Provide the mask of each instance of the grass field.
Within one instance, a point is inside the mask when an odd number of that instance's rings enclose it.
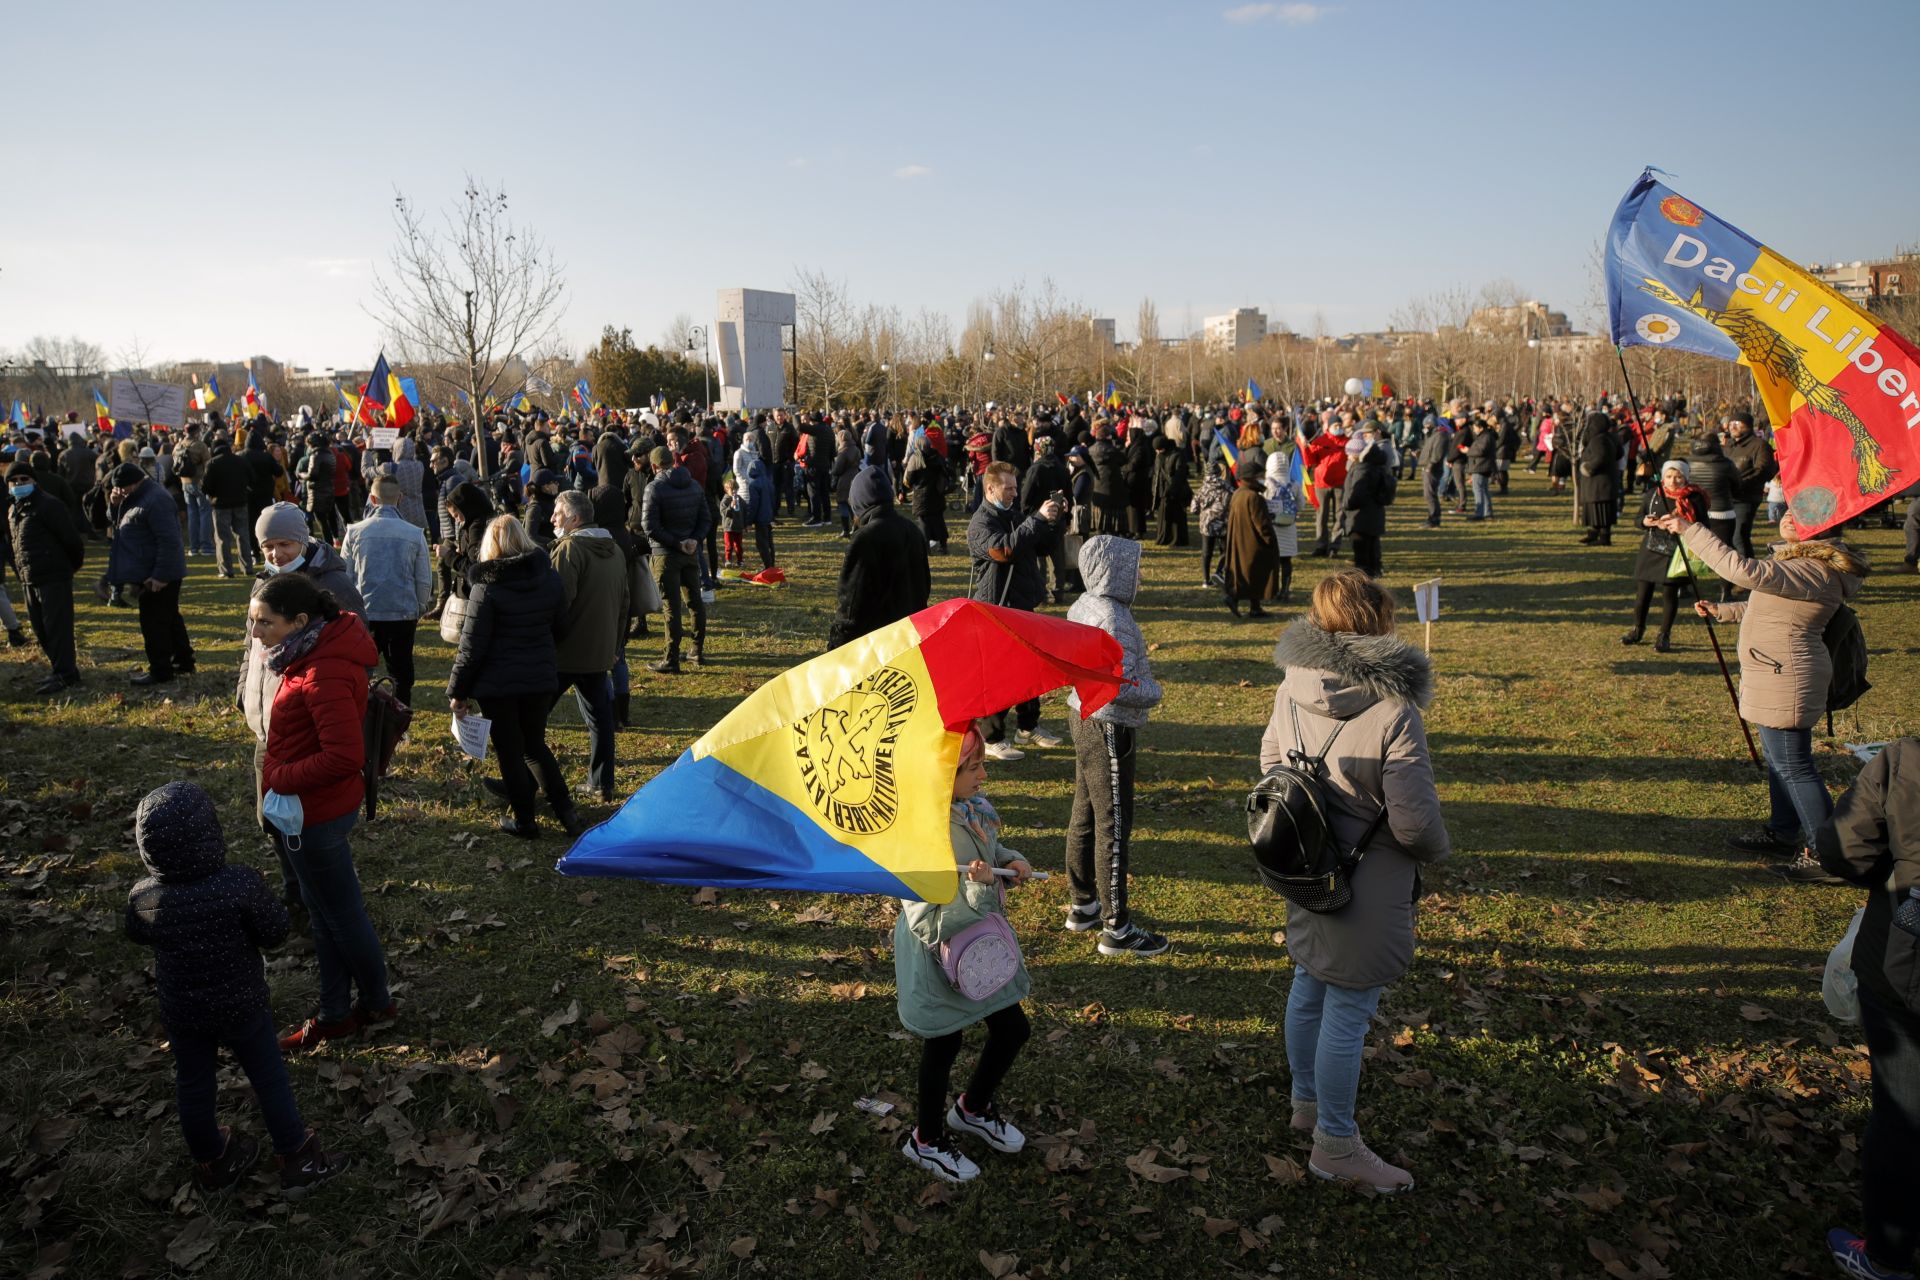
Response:
[[[1142,737],[1134,907],[1176,943],[1161,962],[1107,961],[1057,926],[1065,878],[1019,892],[1011,909],[1034,975],[1034,1037],[1001,1099],[1033,1144],[962,1190],[935,1185],[898,1156],[903,1122],[855,1108],[862,1096],[909,1103],[918,1051],[893,1016],[890,901],[673,888],[556,876],[557,833],[531,845],[491,831],[496,814],[450,745],[439,689],[449,651],[423,628],[422,712],[379,821],[355,831],[354,850],[404,1009],[398,1028],[291,1064],[308,1120],[354,1161],[350,1175],[295,1208],[265,1176],[211,1203],[190,1190],[146,953],[121,939],[125,893],[141,872],[127,835],[138,796],[167,779],[194,778],[218,797],[234,857],[278,875],[250,820],[249,736],[230,699],[245,591],[197,560],[184,597],[201,673],[158,696],[126,688],[140,648],[133,613],[81,605],[84,690],[57,703],[35,699],[36,650],[6,650],[0,668],[1,1187],[0,1273],[41,1275],[616,1276],[1748,1276],[1825,1273],[1824,1229],[1853,1223],[1866,1060],[1819,1003],[1820,965],[1860,894],[1788,885],[1721,844],[1765,809],[1700,622],[1683,619],[1675,654],[1622,648],[1632,550],[1577,547],[1566,502],[1523,473],[1492,524],[1421,531],[1417,496],[1392,510],[1386,578],[1411,618],[1410,583],[1444,575],[1429,732],[1455,856],[1428,876],[1415,967],[1382,1001],[1360,1094],[1361,1131],[1420,1178],[1410,1197],[1371,1199],[1306,1178],[1304,1144],[1287,1129],[1282,904],[1252,882],[1240,808],[1272,697],[1274,621],[1237,624],[1198,583],[1198,550],[1149,549],[1139,613],[1167,699]],[[750,689],[824,643],[841,543],[781,525],[786,590],[728,589],[716,607],[706,671],[642,681],[620,747],[623,794],[637,788]],[[1920,579],[1889,573],[1870,579],[1861,602],[1876,688],[1816,746],[1836,790],[1856,767],[1838,745],[1911,731],[1920,670]],[[1063,747],[991,771],[1008,843],[1058,872],[1072,760]],[[312,947],[298,939],[267,962],[283,1025],[313,1009]],[[561,762],[584,790],[586,742],[569,700],[554,717]],[[261,1132],[242,1081],[226,1073],[222,1118]],[[1877,567],[1898,566],[1896,532],[1858,535]],[[965,590],[959,557],[935,560],[936,599]],[[1310,587],[1327,562],[1305,559],[1295,588]]]

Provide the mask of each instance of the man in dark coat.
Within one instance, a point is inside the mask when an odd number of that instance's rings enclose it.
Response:
[[[36,638],[49,661],[52,673],[35,691],[51,695],[81,682],[75,655],[72,580],[84,561],[85,545],[77,523],[63,502],[38,487],[33,469],[26,463],[15,461],[5,476],[9,492],[7,519],[14,562],[25,587],[29,616]]]
[[[654,574],[668,610],[668,649],[665,658],[648,666],[659,674],[679,674],[683,631],[681,617],[683,596],[692,613],[694,625],[692,660],[703,666],[706,617],[699,572],[699,549],[710,528],[709,502],[701,487],[666,447],[659,447],[649,454],[654,476],[643,497],[642,524],[655,556]]]
[[[170,682],[178,674],[191,674],[196,666],[195,656],[179,606],[181,586],[186,574],[185,550],[177,510],[169,493],[134,463],[118,465],[112,476],[115,528],[108,568],[109,582],[125,588],[137,588],[140,625],[148,668],[131,678],[131,683],[142,687]]]
[[[1127,434],[1123,466],[1123,474],[1127,490],[1128,534],[1136,540],[1143,539],[1151,506],[1154,464],[1152,420],[1136,416]]]
[[[855,529],[846,551],[840,574],[836,612],[829,631],[828,648],[836,648],[927,607],[930,594],[930,572],[927,542],[920,529],[894,509],[889,479],[881,468],[865,468],[853,480],[850,497]]]
[[[1353,540],[1353,562],[1356,568],[1374,579],[1382,573],[1382,541],[1386,526],[1386,506],[1392,499],[1394,477],[1387,463],[1386,447],[1380,440],[1381,433],[1377,423],[1370,421],[1361,431],[1362,451],[1349,466],[1342,499],[1342,517]]]
[[[1779,470],[1772,446],[1754,432],[1751,413],[1740,411],[1729,416],[1725,423],[1727,439],[1722,450],[1734,473],[1733,498],[1734,522],[1732,544],[1743,556],[1752,557],[1752,529],[1756,513],[1764,505],[1767,485]]]
[[[1022,481],[1020,492],[1020,509],[1027,515],[1036,514],[1051,496],[1069,493],[1072,483],[1065,460],[1058,451],[1056,439],[1050,434],[1038,434],[1035,439],[1035,456]],[[1054,539],[1046,553],[1052,572],[1053,586],[1050,595],[1053,604],[1063,604],[1073,572],[1066,535]]]
[[[1596,410],[1587,415],[1580,435],[1576,482],[1581,522],[1588,530],[1581,540],[1583,545],[1611,545],[1611,530],[1615,520],[1618,495],[1618,466],[1620,448],[1607,415]]]
[[[1046,598],[1039,558],[1060,535],[1059,523],[1067,512],[1058,500],[1046,500],[1035,514],[1025,515],[1018,507],[1019,478],[1011,464],[996,461],[987,468],[982,480],[984,499],[969,521],[967,542],[972,561],[972,598],[1014,609],[1035,610]],[[988,758],[1003,762],[1022,758],[1025,754],[1006,738],[1008,714],[1016,715],[1017,741],[1045,747],[1060,745],[1061,738],[1039,728],[1039,701],[1037,697],[982,719],[981,728]]]
[[[233,578],[237,570],[232,550],[237,544],[239,567],[250,564],[256,555],[248,512],[251,483],[250,467],[246,459],[233,452],[224,439],[216,440],[201,484],[211,506],[216,565],[221,578]]]
[[[268,450],[268,434],[263,426],[253,426],[248,435],[244,453],[249,469],[248,515],[245,528],[251,531],[262,512],[276,501],[276,480],[284,474],[284,469]],[[259,547],[255,544],[250,547],[252,563],[257,566],[262,559]]]
[[[1126,461],[1124,449],[1112,439],[1112,427],[1104,419],[1095,423],[1092,432],[1094,439],[1089,449],[1089,460],[1093,478],[1092,500],[1096,515],[1097,532],[1125,535],[1129,494],[1125,468]]]
[[[1249,601],[1249,617],[1266,616],[1261,601],[1278,597],[1285,588],[1281,578],[1281,563],[1270,512],[1264,497],[1264,467],[1262,455],[1250,449],[1243,454],[1235,470],[1236,487],[1228,508],[1226,542],[1221,564],[1225,600],[1231,612],[1238,618],[1240,600]]]

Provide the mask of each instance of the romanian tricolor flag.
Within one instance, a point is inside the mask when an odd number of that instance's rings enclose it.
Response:
[[[969,600],[949,600],[793,668],[757,689],[607,821],[587,832],[557,864],[563,874],[618,876],[682,885],[794,889],[950,901],[958,888],[948,823],[962,735],[975,719],[1071,683],[1086,715],[1109,703],[1122,682],[1122,650],[1104,631],[1072,622]]]
[[[1240,454],[1237,446],[1224,431],[1217,427],[1212,432],[1221,451],[1231,464],[1237,468]]]
[[[1264,393],[1257,382],[1250,376],[1247,380],[1244,396],[1245,402],[1250,404],[1263,398]]]
[[[588,379],[580,378],[572,391],[573,398],[579,407],[584,411],[590,410],[593,406],[590,393]]]
[[[1650,345],[1735,361],[1749,368],[1775,428],[1774,446],[1790,508],[1802,532],[1813,534],[1840,524],[1920,479],[1920,349],[1802,269],[1658,182],[1650,172],[1643,173],[1619,205],[1607,238],[1606,269],[1612,335],[1616,345]]]
[[[95,408],[97,427],[101,433],[111,433],[114,428],[114,421],[110,414],[108,402],[97,388],[92,391]]]
[[[1113,381],[1109,379],[1106,384],[1104,398],[1104,402],[1109,408],[1118,409],[1122,403],[1121,398]]]
[[[259,391],[253,370],[249,361],[247,368],[248,384],[243,396],[244,404],[249,417],[260,416],[266,412],[265,398]]]
[[[390,373],[386,383],[388,393],[387,412],[390,426],[397,428],[403,428],[413,421],[415,415],[414,404],[409,392],[414,380],[401,378]]]
[[[528,394],[523,390],[510,395],[507,399],[504,407],[514,412],[527,413],[533,412],[534,406]]]
[[[356,404],[355,421],[370,427],[379,427],[385,424],[385,414],[388,398],[392,394],[389,388],[391,379],[390,370],[383,353],[378,356],[375,364]]]

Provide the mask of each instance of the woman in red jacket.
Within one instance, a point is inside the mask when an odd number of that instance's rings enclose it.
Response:
[[[273,706],[263,765],[263,812],[283,836],[309,912],[320,975],[320,1011],[280,1039],[284,1050],[314,1049],[322,1041],[393,1019],[398,1009],[389,992],[383,950],[365,907],[348,840],[363,799],[364,721],[370,668],[378,663],[378,653],[366,625],[302,574],[282,574],[264,581],[255,591],[248,612],[250,631],[266,649],[266,662],[282,679]]]

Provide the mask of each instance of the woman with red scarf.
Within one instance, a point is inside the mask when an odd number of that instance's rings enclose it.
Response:
[[[1678,536],[1656,527],[1647,527],[1643,543],[1636,555],[1634,574],[1637,586],[1632,628],[1620,638],[1623,645],[1634,645],[1642,640],[1655,588],[1663,593],[1663,619],[1653,647],[1657,653],[1671,651],[1670,634],[1677,612],[1681,588],[1689,579],[1684,567],[1675,572],[1675,553],[1683,554]],[[1648,490],[1642,513],[1643,520],[1678,512],[1688,521],[1697,522],[1704,518],[1707,504],[1701,491],[1691,485],[1689,463],[1670,459],[1660,470],[1660,486]]]

